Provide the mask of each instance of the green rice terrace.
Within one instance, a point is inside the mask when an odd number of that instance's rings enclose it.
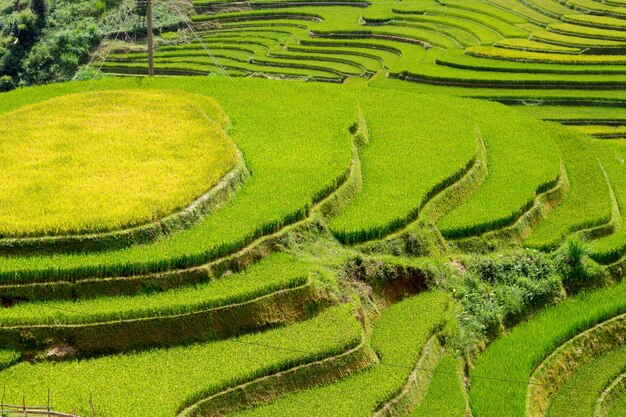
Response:
[[[0,2],[0,91],[0,126],[0,416],[115,417],[578,417],[626,417],[626,118],[626,0],[155,0],[154,77],[148,77],[151,51],[141,1],[44,0]],[[37,67],[58,77],[34,82],[30,71]],[[93,35],[78,47],[84,29]],[[72,19],[76,26],[58,29]]]

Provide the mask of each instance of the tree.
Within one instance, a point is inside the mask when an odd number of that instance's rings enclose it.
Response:
[[[46,0],[31,0],[30,8],[37,17],[36,23],[37,29],[41,30],[45,27],[48,7]]]

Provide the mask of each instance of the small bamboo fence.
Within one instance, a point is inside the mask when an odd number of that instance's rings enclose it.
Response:
[[[22,400],[22,405],[4,404],[4,393],[1,401],[0,402],[0,417],[29,417],[33,416],[56,417],[82,417],[74,413],[73,414],[55,411],[51,404],[50,398],[51,400],[50,390],[48,390],[48,406],[27,406],[25,396]],[[91,417],[96,417],[95,410],[92,399],[90,394],[89,405],[91,409]]]
[[[20,406],[7,404],[0,404],[0,416],[5,417],[13,417],[20,416],[25,417],[36,416],[59,417],[81,417],[76,415],[64,413],[56,411],[51,407],[43,406],[28,406],[24,405]]]

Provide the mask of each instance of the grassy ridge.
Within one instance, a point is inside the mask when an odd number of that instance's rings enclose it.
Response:
[[[623,163],[626,153],[623,144],[617,142],[605,141],[601,141],[596,145],[600,154],[600,159],[606,170],[615,194],[619,208],[621,219],[617,219],[619,228],[615,233],[592,242],[590,249],[592,257],[597,261],[603,263],[609,263],[619,260],[626,252],[626,229],[624,225],[625,214],[624,207],[626,200],[626,174],[623,168]]]
[[[453,210],[439,221],[438,225],[445,238],[457,238],[475,235],[511,224],[531,205],[536,194],[550,188],[559,174],[560,155],[549,130],[538,121],[523,116],[514,110],[503,108],[499,118],[489,116],[500,107],[490,103],[483,103],[475,105],[471,114],[478,124],[487,149],[487,162],[489,173],[484,183],[467,201]]]
[[[308,281],[309,265],[305,262],[288,255],[279,253],[269,256],[245,271],[218,279],[202,285],[159,293],[129,297],[109,297],[86,300],[19,304],[9,309],[0,309],[0,326],[32,325],[43,324],[80,324],[180,314],[213,308],[245,301],[282,289],[295,287]]]
[[[348,207],[332,220],[331,229],[341,242],[350,244],[382,236],[401,226],[409,220],[414,219],[427,200],[458,172],[464,169],[474,156],[476,145],[474,123],[464,120],[459,110],[450,107],[450,100],[443,97],[432,98],[403,94],[388,96],[373,91],[361,99],[363,114],[371,135],[370,142],[361,153],[363,165],[363,190]],[[387,104],[382,110],[378,104],[383,99]],[[432,166],[433,160],[442,161]],[[439,157],[446,154],[445,160]]]
[[[383,313],[377,323],[372,336],[372,346],[383,363],[394,364],[399,366],[374,365],[367,370],[329,385],[311,389],[282,398],[273,403],[236,414],[238,417],[283,416],[322,417],[331,416],[369,416],[379,407],[394,396],[402,387],[413,366],[419,357],[421,349],[435,330],[439,329],[452,312],[448,308],[448,297],[442,292],[428,292],[399,302]]]
[[[577,371],[559,390],[557,394],[552,400],[546,414],[547,417],[569,416],[574,417],[578,417],[594,415],[596,404],[601,392],[605,389],[608,384],[626,370],[626,349],[623,348],[609,352],[594,359],[588,364]],[[576,395],[576,403],[572,404],[572,396]]]
[[[555,126],[552,130],[564,162],[568,177],[570,188],[564,202],[557,207],[545,220],[538,225],[524,242],[526,246],[546,250],[554,249],[563,239],[567,235],[575,231],[600,225],[609,221],[611,216],[611,201],[607,183],[595,154],[594,143],[585,136],[577,133],[559,128]]]
[[[466,407],[465,395],[461,385],[459,363],[457,359],[448,355],[443,357],[435,369],[433,379],[430,384],[426,396],[422,401],[408,417],[442,417],[461,416],[465,415]]]
[[[470,392],[470,403],[475,417],[500,415],[515,416],[524,414],[526,390],[526,383],[508,383],[488,378],[506,376],[506,380],[527,381],[539,362],[562,343],[584,330],[626,311],[626,285],[622,283],[615,286],[583,294],[541,311],[532,319],[515,327],[509,334],[493,342],[478,359],[475,367],[470,373],[472,388]]]
[[[620,65],[626,62],[626,57],[619,55],[572,55],[526,51],[522,51],[485,46],[475,46],[467,49],[467,53],[474,56],[525,62],[537,62],[567,64],[584,64],[588,65],[595,64],[603,64]]]
[[[209,394],[248,380],[342,352],[360,342],[362,329],[354,318],[351,304],[325,311],[316,318],[287,327],[225,341],[177,348],[153,350],[140,353],[79,361],[41,363],[37,364],[21,363],[4,371],[0,375],[6,382],[6,402],[19,404],[26,395],[29,404],[47,404],[47,387],[51,389],[54,409],[68,412],[75,408],[78,414],[90,414],[88,402],[91,394],[97,414],[104,417],[130,416],[151,417],[175,415],[179,409]],[[277,346],[283,349],[274,349],[262,346]]]
[[[356,118],[356,103],[348,90],[336,90],[326,86],[280,83],[257,80],[241,80],[234,84],[225,79],[186,78],[182,79],[157,79],[141,83],[144,89],[171,89],[215,96],[232,119],[232,138],[243,153],[252,174],[248,181],[224,207],[208,216],[199,224],[187,230],[152,244],[114,251],[84,255],[70,255],[0,258],[0,281],[22,281],[41,278],[48,280],[95,276],[125,275],[170,269],[200,264],[225,253],[231,252],[257,236],[268,233],[287,223],[303,218],[312,202],[325,194],[344,176],[351,159],[350,135],[348,128]],[[84,89],[86,84],[71,84],[62,88],[52,86],[11,93],[13,100],[3,100],[2,107],[16,106],[21,102],[35,102],[42,98]],[[93,82],[91,89],[116,89],[139,85],[133,80]]]

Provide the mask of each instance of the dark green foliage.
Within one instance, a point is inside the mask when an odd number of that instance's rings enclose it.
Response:
[[[459,321],[459,344],[462,349],[471,349],[476,341],[497,336],[505,328],[517,322],[528,313],[557,300],[564,295],[561,280],[553,261],[546,255],[532,251],[524,251],[512,254],[477,257],[468,262],[467,271],[448,280],[445,284],[460,302]]]
[[[100,40],[100,34],[97,27],[92,24],[86,24],[84,28],[72,28],[59,31],[37,43],[23,61],[22,83],[30,84],[40,84],[54,81],[71,79],[74,75],[79,64],[88,58],[90,48]]]
[[[146,0],[136,0],[136,11],[137,15],[141,17],[145,17],[146,15]]]
[[[11,77],[7,75],[2,75],[4,76],[0,76],[0,92],[3,92],[8,91],[14,88],[15,86],[12,78]]]
[[[598,287],[608,282],[609,278],[609,272],[593,260],[589,258],[589,253],[585,244],[579,237],[573,237],[568,239],[557,255],[557,262],[559,271],[563,278],[563,284],[569,293],[575,293],[585,289]]]
[[[30,8],[37,17],[36,24],[37,28],[41,31],[45,27],[48,10],[48,5],[46,0],[31,0]]]

